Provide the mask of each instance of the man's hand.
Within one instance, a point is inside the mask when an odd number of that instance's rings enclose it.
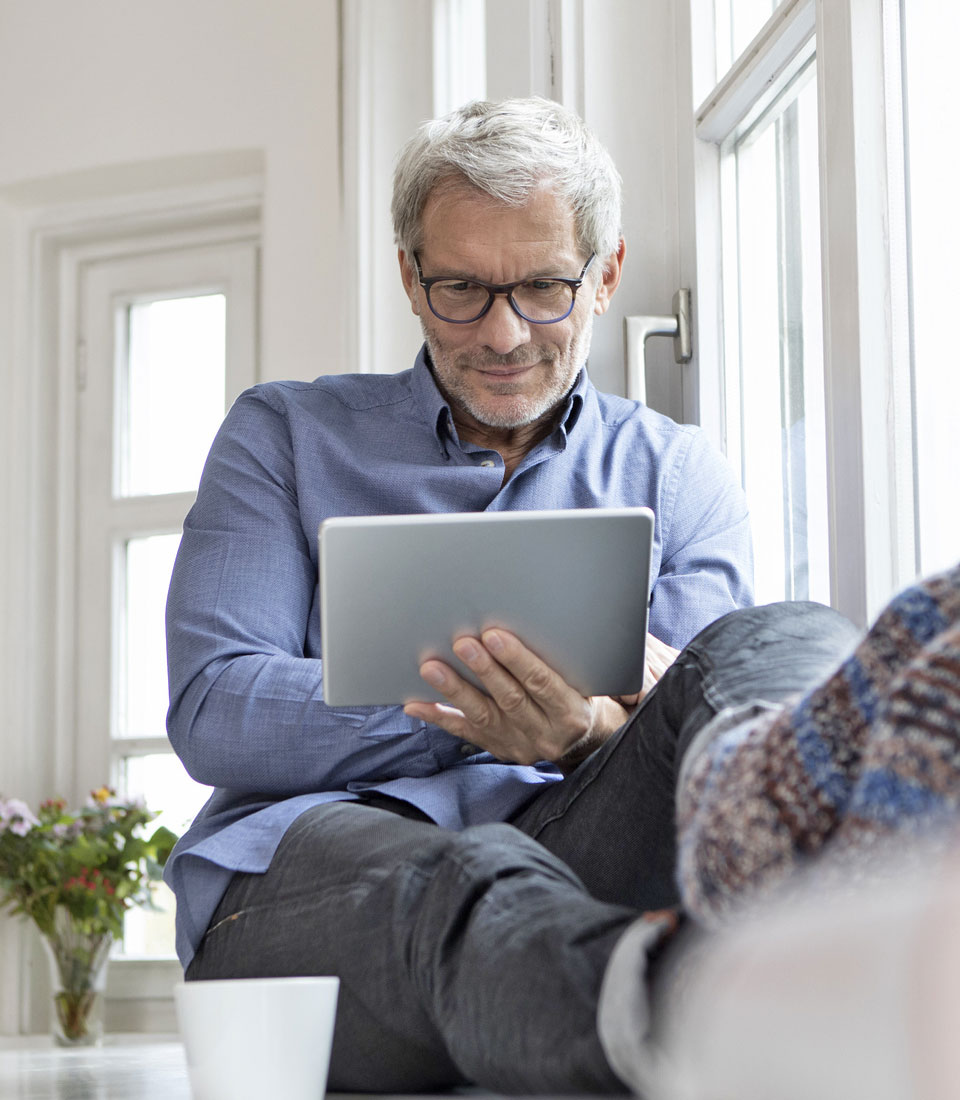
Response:
[[[485,631],[480,638],[461,637],[453,643],[453,651],[485,687],[487,694],[477,689],[445,663],[431,658],[420,667],[421,677],[444,695],[450,704],[414,702],[404,708],[407,715],[434,724],[503,760],[524,764],[545,760],[556,762],[565,770],[575,766],[608,738],[628,718],[627,706],[606,696],[583,697],[511,633],[499,628]]]
[[[524,764],[545,760],[556,762],[566,773],[602,744],[627,719],[629,710],[652,688],[680,652],[648,633],[643,690],[635,694],[616,697],[583,697],[511,633],[501,628],[485,631],[480,639],[465,636],[454,641],[453,652],[478,678],[489,694],[484,694],[445,663],[431,658],[420,667],[421,676],[448,699],[448,703],[411,702],[404,707],[405,714],[438,726],[503,760]]]

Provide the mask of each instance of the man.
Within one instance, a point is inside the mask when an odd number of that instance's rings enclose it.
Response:
[[[482,694],[445,663],[427,660],[420,672],[449,702],[389,708],[328,708],[323,700],[315,551],[318,524],[329,515],[647,505],[656,513],[648,682],[660,678],[680,647],[719,616],[751,602],[751,550],[745,504],[735,478],[699,432],[593,388],[585,374],[593,319],[608,310],[624,261],[618,177],[608,155],[575,116],[544,100],[471,105],[423,128],[400,155],[393,206],[402,282],[426,339],[412,372],[263,385],[241,395],[216,438],[185,530],[167,602],[171,740],[193,777],[217,789],[168,864],[167,877],[178,898],[178,949],[188,979],[305,973],[339,973],[341,993],[331,1070],[331,1088],[407,1091],[472,1082],[513,1091],[602,1091],[623,1088],[602,1051],[594,1020],[601,982],[612,948],[639,911],[674,904],[673,784],[680,703],[709,710],[728,696],[688,684],[690,657],[674,666],[675,690],[624,727],[632,699],[583,698],[506,630],[456,640],[455,653],[488,689]],[[795,661],[784,691],[823,671],[825,631],[802,628],[817,658]]]

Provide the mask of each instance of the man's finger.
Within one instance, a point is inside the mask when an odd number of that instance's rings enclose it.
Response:
[[[427,660],[420,666],[420,674],[425,681],[442,693],[451,705],[464,716],[466,722],[481,729],[489,726],[493,718],[493,706],[487,696],[442,662],[437,660]]]
[[[467,726],[466,720],[461,711],[447,704],[413,701],[404,705],[404,712],[407,716],[439,727],[456,736],[464,737]]]
[[[480,636],[485,647],[493,656],[515,679],[526,694],[548,715],[564,712],[567,708],[572,695],[582,698],[564,681],[562,677],[510,632],[500,629],[489,629]]]
[[[503,664],[493,658],[487,648],[474,638],[464,636],[453,643],[454,652],[481,682],[489,696],[503,713],[513,720],[521,719],[530,708],[530,700],[524,688]]]

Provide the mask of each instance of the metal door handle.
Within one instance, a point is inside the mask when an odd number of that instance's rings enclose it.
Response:
[[[626,316],[624,320],[626,371],[626,397],[641,401],[646,400],[646,374],[645,353],[646,341],[650,336],[661,335],[673,337],[675,361],[679,363],[688,362],[692,356],[691,328],[690,324],[691,292],[689,288],[682,288],[675,293],[672,304],[675,313],[670,316],[640,315]]]

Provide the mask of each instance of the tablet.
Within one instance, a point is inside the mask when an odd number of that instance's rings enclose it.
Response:
[[[642,689],[654,514],[647,508],[602,509],[499,512],[330,518],[320,525],[319,577],[324,700],[334,706],[401,704],[408,701],[443,699],[419,677],[418,666],[428,657],[439,657],[476,685],[480,684],[451,652],[454,638],[496,626],[510,630],[584,695],[630,693]]]

